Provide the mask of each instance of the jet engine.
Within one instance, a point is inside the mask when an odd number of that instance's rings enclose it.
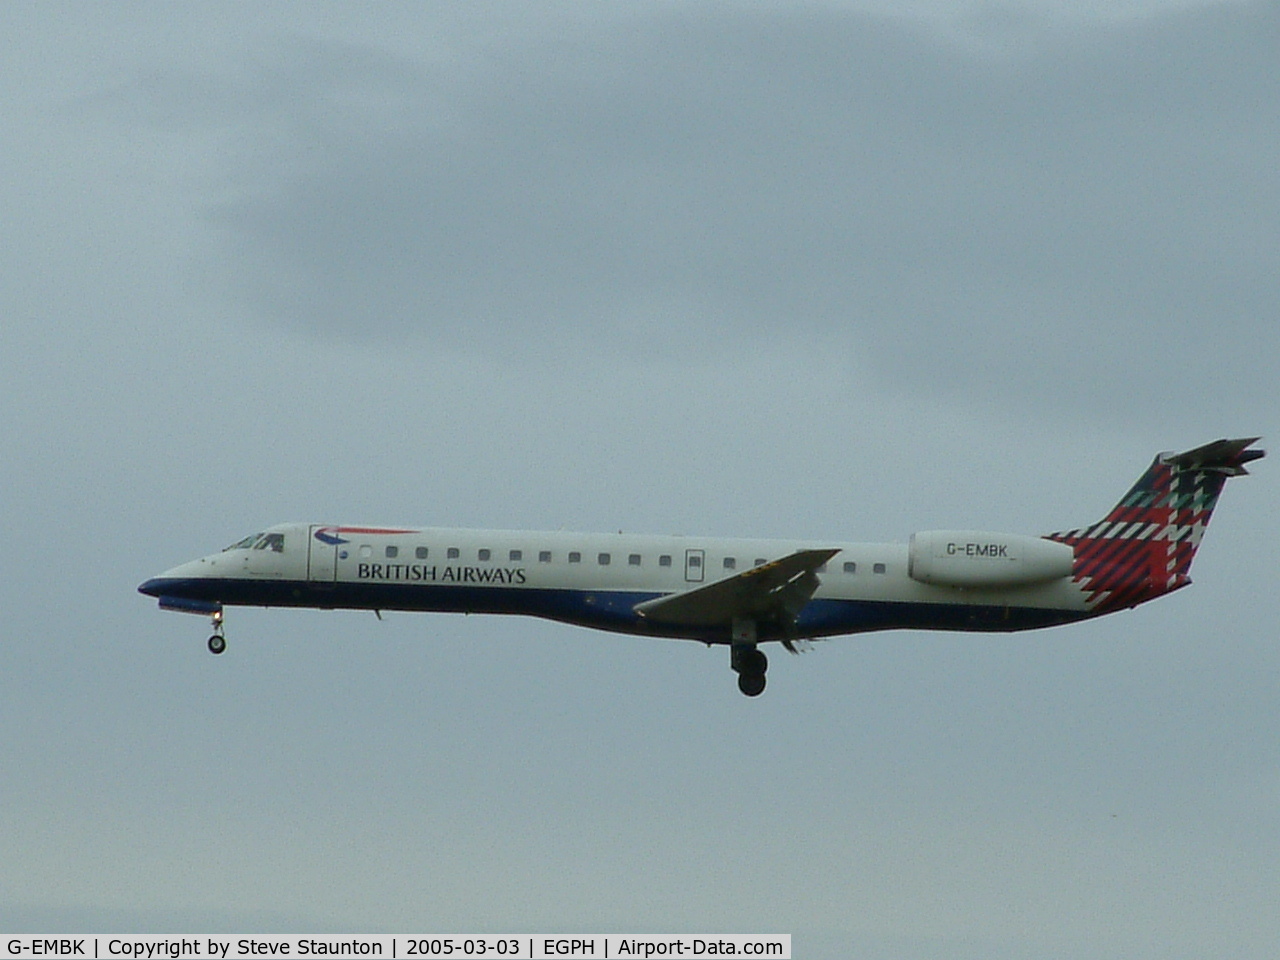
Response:
[[[977,531],[944,531],[917,532],[911,536],[908,554],[908,573],[911,578],[927,584],[974,588],[991,587],[1009,587],[1046,582],[1068,576],[1072,573],[1074,551],[1069,545],[1037,537]]]

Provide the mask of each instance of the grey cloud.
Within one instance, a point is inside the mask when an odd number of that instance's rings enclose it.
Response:
[[[648,18],[596,24],[562,41],[510,46],[467,60],[402,61],[371,49],[294,40],[240,63],[240,76],[150,88],[157,117],[194,114],[228,122],[218,97],[241,115],[219,193],[203,212],[223,240],[214,273],[221,288],[287,325],[321,334],[395,341],[410,335],[492,353],[521,355],[536,349],[701,348],[768,335],[797,335],[864,352],[890,381],[995,399],[1109,404],[1138,392],[1158,411],[1173,377],[1212,392],[1257,378],[1280,349],[1276,325],[1280,81],[1273,68],[1280,17],[1268,6],[1216,8],[1042,37],[1032,47],[996,55],[974,51],[910,25],[827,9],[767,13],[720,7],[696,15],[669,7]],[[952,359],[959,342],[973,356],[1016,349],[996,387],[974,386],[974,364],[958,370]]]

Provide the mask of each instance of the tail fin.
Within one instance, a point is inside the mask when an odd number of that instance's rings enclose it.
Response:
[[[1189,568],[1225,482],[1230,477],[1248,474],[1245,464],[1264,456],[1264,450],[1246,449],[1259,438],[1216,441],[1180,454],[1161,454],[1105,518],[1089,527],[1051,534],[1046,538],[1071,545],[1075,553],[1073,578],[1085,591],[1089,607],[1097,614],[1137,605],[1190,584]]]

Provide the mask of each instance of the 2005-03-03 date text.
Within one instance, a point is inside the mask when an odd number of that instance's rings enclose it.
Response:
[[[483,938],[470,938],[460,941],[449,938],[407,940],[406,956],[432,957],[457,955],[468,956],[515,956],[520,952],[519,941],[514,938],[506,938],[490,940]]]

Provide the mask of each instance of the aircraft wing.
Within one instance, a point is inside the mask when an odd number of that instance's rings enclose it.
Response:
[[[815,549],[800,551],[713,583],[640,603],[633,609],[643,617],[656,622],[695,625],[731,624],[735,619],[771,620],[793,620],[818,587],[817,569],[841,551],[837,549]]]

